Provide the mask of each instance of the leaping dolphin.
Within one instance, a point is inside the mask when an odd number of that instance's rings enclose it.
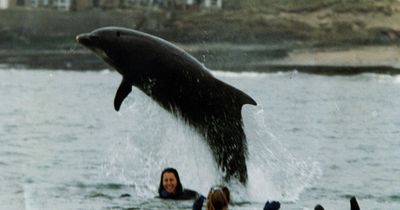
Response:
[[[227,182],[232,178],[238,179],[241,183],[246,184],[247,180],[247,169],[246,165],[247,149],[247,144],[242,122],[241,109],[244,104],[256,105],[256,101],[243,92],[217,79],[196,59],[181,49],[169,42],[155,36],[135,30],[118,27],[104,27],[85,34],[81,34],[76,37],[77,42],[88,48],[119,72],[122,76],[122,81],[117,91],[114,102],[115,111],[118,111],[123,101],[131,91],[134,85],[154,100],[162,107],[176,116],[180,116],[200,133],[206,140],[220,169],[224,173],[224,177]]]

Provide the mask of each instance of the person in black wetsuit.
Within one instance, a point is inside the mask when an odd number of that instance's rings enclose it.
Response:
[[[159,194],[159,198],[166,199],[184,200],[189,199],[194,199],[198,197],[199,195],[197,192],[189,189],[184,189],[182,186],[177,170],[173,168],[167,168],[162,171],[160,181],[158,192]]]

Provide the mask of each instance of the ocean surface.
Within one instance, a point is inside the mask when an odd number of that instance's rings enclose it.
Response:
[[[191,209],[192,201],[180,202],[155,199],[162,169],[173,166],[179,170],[183,186],[206,194],[211,186],[222,183],[221,176],[206,145],[200,136],[183,122],[162,109],[154,102],[137,89],[130,94],[117,113],[113,108],[113,99],[122,76],[113,71],[75,71],[10,69],[6,66],[0,66],[0,209],[49,210],[126,209]],[[246,105],[242,111],[249,148],[248,168],[249,180],[247,188],[233,182],[227,183],[233,194],[231,210],[262,209],[266,200],[280,200],[283,210],[312,210],[317,203],[329,210],[349,209],[349,198],[356,195],[362,210],[399,210],[400,204],[400,76],[365,74],[354,76],[319,76],[294,72],[280,73],[237,73],[212,71],[216,77],[246,92],[258,102],[258,106]],[[119,197],[128,192],[132,197]]]

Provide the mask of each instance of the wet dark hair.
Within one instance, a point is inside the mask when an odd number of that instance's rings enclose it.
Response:
[[[207,210],[222,210],[227,209],[228,206],[230,201],[230,193],[228,188],[224,186],[215,186],[211,188],[209,193],[208,195],[206,207]]]
[[[222,191],[224,194],[228,202],[230,202],[230,192],[228,187],[221,185],[217,185],[212,187],[211,186],[210,193],[217,191]]]
[[[158,187],[158,192],[160,196],[161,197],[162,197],[161,194],[164,189],[165,191],[163,184],[163,177],[165,173],[170,172],[168,173],[173,173],[176,178],[177,182],[177,185],[175,190],[175,194],[177,195],[181,195],[183,192],[183,188],[180,180],[179,175],[176,169],[172,168],[167,168],[163,170],[161,174],[159,188]]]

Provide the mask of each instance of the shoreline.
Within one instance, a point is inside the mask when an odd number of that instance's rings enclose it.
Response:
[[[223,44],[219,47],[216,45],[205,46],[193,45],[178,45],[194,56],[208,68],[213,70],[217,70],[239,72],[247,72],[251,71],[269,73],[291,71],[295,71],[312,74],[327,75],[352,75],[364,73],[372,73],[396,75],[400,74],[400,46],[375,46],[357,47],[346,49],[317,49],[313,48],[309,49],[285,49],[279,48],[273,49],[260,45],[251,45],[247,46],[243,45],[229,45]],[[11,68],[22,66],[27,69],[46,69],[80,71],[92,70],[97,71],[111,68],[89,51],[82,49],[68,49],[66,50],[54,50],[36,51],[32,50],[24,51],[17,50],[11,51],[0,51],[0,63]]]

